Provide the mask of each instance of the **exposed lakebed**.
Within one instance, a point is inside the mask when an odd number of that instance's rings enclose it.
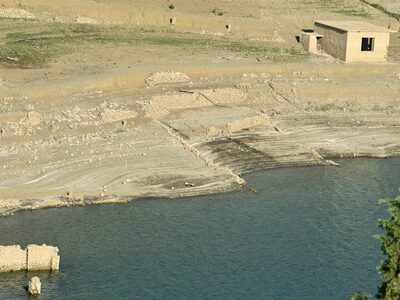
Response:
[[[377,223],[378,218],[386,216],[385,208],[378,204],[378,199],[396,196],[400,184],[400,159],[358,159],[341,161],[341,168],[324,166],[278,169],[253,172],[244,176],[249,186],[241,191],[199,197],[176,199],[151,199],[137,201],[124,205],[76,207],[69,209],[54,209],[18,213],[11,217],[0,218],[0,245],[13,244],[44,243],[59,246],[61,256],[60,273],[39,273],[43,286],[41,299],[216,299],[345,299],[358,290],[374,294],[380,281],[376,268],[382,258],[379,242],[372,236],[380,232]],[[16,273],[0,275],[0,299],[24,299],[28,297],[23,288],[31,274]],[[250,187],[258,193],[249,192]]]

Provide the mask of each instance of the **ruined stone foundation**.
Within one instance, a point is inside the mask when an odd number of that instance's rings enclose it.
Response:
[[[37,245],[28,245],[26,249],[22,249],[20,245],[14,245],[10,246],[0,246],[0,273],[5,272],[12,272],[24,270],[30,271],[49,270],[59,270],[59,266],[60,258],[58,254],[59,250],[57,247],[50,246],[44,245],[41,246]]]

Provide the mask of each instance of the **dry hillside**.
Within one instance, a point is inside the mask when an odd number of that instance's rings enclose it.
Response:
[[[263,1],[257,0],[177,1],[155,0],[1,0],[0,13],[0,214],[9,214],[21,209],[130,201],[138,197],[153,196],[174,197],[224,191],[245,186],[241,173],[260,168],[311,165],[335,165],[335,158],[368,156],[381,158],[400,155],[400,33],[393,33],[388,64],[371,65],[359,64],[344,64],[326,55],[308,55],[294,39],[301,28],[311,27],[314,19],[359,19],[387,27],[397,28],[398,1],[378,1],[314,0]]]

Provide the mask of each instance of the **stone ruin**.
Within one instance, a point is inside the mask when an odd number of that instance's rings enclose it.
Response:
[[[30,279],[32,280],[29,281],[28,290],[29,294],[33,295],[37,295],[41,294],[41,282],[39,277],[36,276]]]
[[[28,245],[26,249],[22,249],[20,245],[4,246],[0,246],[0,273],[20,271],[25,270],[30,271],[51,270],[49,271],[59,270],[59,266],[60,258],[58,254],[59,250],[57,247],[50,246],[44,245],[38,246],[40,245]]]

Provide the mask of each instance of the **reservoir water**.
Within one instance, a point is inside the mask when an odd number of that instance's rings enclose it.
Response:
[[[43,210],[34,212],[22,212],[10,217],[0,219],[0,244],[20,244],[24,247],[30,243],[58,245],[61,256],[61,269],[59,273],[17,273],[0,275],[0,299],[28,299],[24,288],[29,277],[38,274],[42,280],[42,299],[346,299],[357,290],[374,294],[380,281],[376,268],[382,258],[379,242],[372,236],[380,232],[377,223],[378,218],[387,216],[385,207],[378,204],[378,199],[399,195],[400,179],[400,159],[359,159],[340,161],[342,167],[314,167],[281,169],[258,171],[245,176],[249,186],[244,190],[222,194],[180,199],[151,199],[136,201],[126,205],[98,206]],[[248,187],[256,189],[257,193],[250,192]]]

